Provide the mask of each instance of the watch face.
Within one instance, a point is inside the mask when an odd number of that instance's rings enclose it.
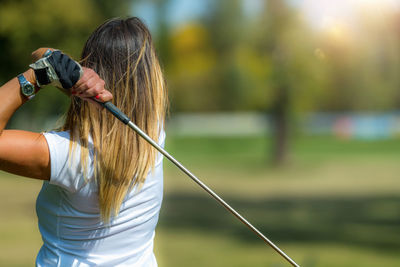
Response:
[[[22,89],[23,94],[26,96],[30,96],[34,94],[35,90],[34,86],[31,84],[25,84]]]

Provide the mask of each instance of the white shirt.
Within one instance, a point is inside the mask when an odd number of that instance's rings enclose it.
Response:
[[[69,145],[69,132],[52,132],[44,134],[49,147],[51,164],[51,174],[50,181],[45,181],[37,199],[36,208],[38,219],[39,229],[44,243],[39,252],[36,261],[36,266],[74,266],[135,266],[152,267],[157,265],[153,252],[153,240],[162,200],[163,182],[162,155],[158,155],[154,172],[149,173],[143,186],[138,192],[137,187],[128,193],[121,207],[120,212],[109,224],[104,224],[100,218],[97,193],[97,186],[93,178],[85,181],[80,164],[80,148],[78,144],[71,162],[68,161]],[[89,140],[89,160],[88,167],[89,177],[93,177],[93,144]],[[166,134],[162,132],[159,143],[163,146]]]

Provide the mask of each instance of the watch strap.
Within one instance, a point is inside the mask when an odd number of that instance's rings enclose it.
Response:
[[[35,86],[27,80],[23,74],[19,74],[17,77],[18,80],[20,85],[22,95],[23,95],[29,99],[27,100],[29,100],[35,97],[35,92],[34,92],[30,95],[26,95],[23,90],[23,88],[27,85],[29,85],[35,88]]]
[[[27,82],[27,81],[23,74],[19,74],[17,77],[18,80],[21,87]]]

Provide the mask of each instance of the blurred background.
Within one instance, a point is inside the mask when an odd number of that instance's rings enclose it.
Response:
[[[139,16],[148,25],[152,33],[165,74],[171,103],[171,112],[167,125],[167,150],[218,193],[301,266],[400,266],[400,31],[400,2],[396,0],[164,0],[40,0],[22,1],[0,0],[0,85],[26,69],[30,61],[30,53],[38,47],[56,47],[78,59],[83,45],[91,32],[104,21],[112,17]],[[165,161],[165,196],[156,238],[155,252],[160,266],[289,266],[286,262],[170,163]],[[36,223],[35,199],[42,182],[0,173],[0,266],[32,266],[41,243]],[[55,129],[70,100],[54,88],[46,88],[16,113],[8,127],[29,130],[42,131]]]

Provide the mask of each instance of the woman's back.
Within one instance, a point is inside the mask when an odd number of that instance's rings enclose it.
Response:
[[[157,222],[162,200],[163,183],[162,156],[158,154],[154,170],[150,171],[139,191],[137,187],[128,192],[121,206],[119,214],[108,223],[104,223],[100,215],[98,196],[98,186],[93,177],[93,143],[89,140],[89,156],[87,172],[89,179],[85,179],[80,162],[80,147],[79,143],[69,159],[70,136],[68,131],[44,133],[49,146],[51,165],[51,176],[50,181],[44,183],[37,200],[37,213],[39,221],[39,227],[44,243],[38,255],[36,262],[37,266],[157,266],[153,251],[153,244],[154,232]],[[160,145],[164,144],[165,134],[161,133],[159,140]]]

